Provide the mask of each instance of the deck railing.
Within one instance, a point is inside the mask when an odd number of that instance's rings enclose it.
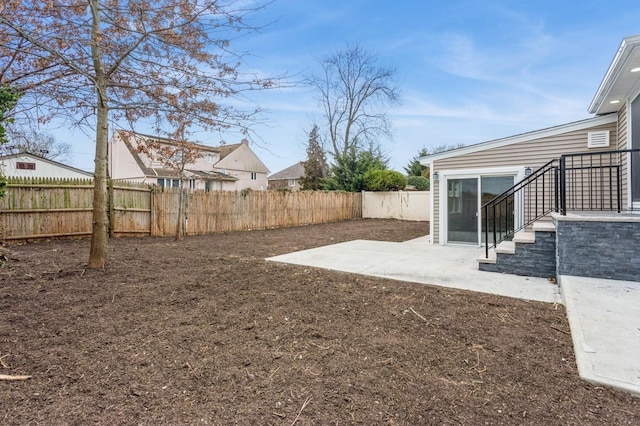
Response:
[[[621,212],[623,195],[623,175],[625,166],[631,169],[633,165],[633,160],[640,156],[640,149],[631,149],[627,150],[604,151],[589,153],[568,154],[560,157],[560,213],[564,215],[569,211],[614,211]]]
[[[554,211],[564,215],[569,211],[614,211],[621,212],[623,205],[623,175],[629,170],[640,167],[640,149],[619,150],[591,152],[562,155],[558,160],[552,160],[501,194],[482,206],[482,221],[487,258],[489,249],[510,238],[527,226]],[[519,222],[514,219],[518,206],[524,209]]]
[[[482,206],[483,227],[486,257],[488,257],[489,248],[494,247],[501,242],[512,238],[516,233],[537,220],[553,211],[558,211],[559,200],[558,195],[558,160],[551,160],[504,192]],[[522,221],[516,221],[515,216],[520,208],[524,209],[522,213]]]

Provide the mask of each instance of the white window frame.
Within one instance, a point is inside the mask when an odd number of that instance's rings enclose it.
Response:
[[[632,149],[632,136],[633,129],[631,117],[632,113],[632,103],[636,98],[640,97],[640,87],[636,91],[629,96],[626,102],[626,123],[627,129],[626,135],[627,139],[625,145],[627,149]],[[626,169],[627,189],[626,193],[627,201],[627,206],[630,206],[635,211],[640,209],[640,203],[633,203],[631,184],[632,182],[631,169],[630,164]],[[629,163],[630,161],[630,156],[627,156]],[[619,123],[619,116],[618,121]]]
[[[290,179],[292,178],[288,179],[288,186],[291,187],[295,187],[296,183],[296,179]]]
[[[256,181],[257,179],[257,172],[251,172],[251,179],[252,181]]]

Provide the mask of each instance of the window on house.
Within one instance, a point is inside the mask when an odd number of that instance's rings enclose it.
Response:
[[[16,169],[21,170],[34,170],[36,169],[36,165],[35,163],[27,162],[16,162]]]
[[[257,172],[251,172],[251,180],[257,180]]]
[[[296,185],[296,179],[288,179],[288,186],[293,187]]]
[[[194,179],[189,179],[189,189],[194,190],[196,189],[196,180]]]
[[[207,154],[207,161],[210,163],[214,163],[214,158],[213,154]]]
[[[158,178],[157,181],[157,185],[164,188],[165,187],[172,187],[177,188],[181,185],[179,179],[162,178]]]

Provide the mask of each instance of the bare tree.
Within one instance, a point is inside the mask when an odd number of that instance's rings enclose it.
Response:
[[[162,166],[173,172],[178,176],[179,184],[179,198],[175,237],[176,241],[182,240],[185,234],[186,205],[185,170],[188,165],[203,157],[203,153],[200,147],[196,144],[187,140],[185,136],[184,129],[178,129],[183,132],[180,137],[170,141],[170,144],[156,139],[146,138],[131,145],[137,146],[137,151],[147,156],[151,161],[160,163]],[[127,132],[121,133],[124,138],[136,137]]]
[[[370,144],[376,143],[379,136],[390,137],[390,122],[385,112],[386,108],[399,103],[400,99],[399,91],[395,83],[395,69],[378,65],[376,56],[357,45],[352,45],[319,61],[322,71],[319,75],[311,75],[306,78],[306,83],[317,91],[318,100],[323,110],[324,125],[331,143],[332,155],[336,158],[347,154],[352,147],[358,148],[358,143]]]
[[[26,95],[20,100],[24,112],[40,120],[64,116],[75,125],[88,124],[95,132],[95,159],[92,238],[88,265],[92,268],[103,268],[107,262],[108,232],[107,197],[107,148],[110,123],[129,123],[127,127],[142,119],[154,123],[156,133],[171,136],[179,129],[219,130],[234,127],[244,128],[251,115],[220,103],[222,99],[238,95],[241,91],[268,88],[273,82],[243,75],[238,71],[243,57],[230,50],[230,38],[240,31],[254,29],[245,22],[249,14],[261,8],[241,0],[161,0],[152,2],[144,0],[5,0],[0,6],[0,84],[20,87]]]
[[[8,137],[9,141],[5,148],[11,153],[17,153],[26,152],[44,157],[45,158],[62,162],[68,161],[71,149],[71,145],[65,142],[57,141],[52,135],[23,128],[17,128],[11,127],[7,129],[8,131]]]

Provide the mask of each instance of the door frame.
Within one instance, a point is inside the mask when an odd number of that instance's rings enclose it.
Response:
[[[463,245],[482,246],[481,240],[482,236],[482,220],[480,212],[481,204],[481,177],[508,176],[514,176],[514,184],[525,178],[525,170],[527,166],[512,166],[510,167],[502,167],[479,169],[471,169],[441,170],[438,184],[439,194],[439,245],[453,244],[458,245]],[[466,178],[476,178],[478,187],[477,215],[478,227],[478,239],[476,244],[471,243],[467,244],[459,242],[448,242],[448,212],[447,191],[449,179],[464,179]],[[514,211],[516,228],[523,222],[523,216],[522,199],[517,199]]]

